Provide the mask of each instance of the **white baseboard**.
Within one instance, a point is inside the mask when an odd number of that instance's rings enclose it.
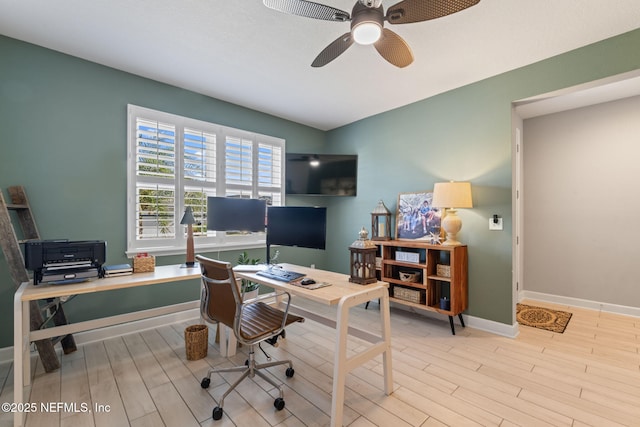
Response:
[[[130,322],[72,334],[77,345],[81,345],[111,338],[145,330],[153,329],[158,327],[200,318],[200,310],[193,308],[173,313],[154,317]],[[13,346],[10,347],[0,348],[0,363],[9,362],[13,362]],[[199,301],[194,301],[194,303],[199,303]]]
[[[462,314],[466,326],[503,336],[510,338],[516,338],[519,332],[518,324],[511,325],[476,317]],[[429,317],[434,319],[448,321],[441,314],[426,310],[422,310],[402,304],[391,302],[392,307],[419,314],[423,316]],[[456,329],[459,328],[457,316],[454,319]],[[447,326],[449,326],[447,321]]]
[[[529,291],[522,291],[518,293],[518,302],[527,299],[589,309],[635,317],[640,317],[640,308],[600,302]],[[519,332],[519,327],[518,323],[510,325],[481,318],[467,315],[463,315],[464,320],[466,325],[470,327],[510,338],[514,338],[518,336]],[[401,304],[397,304],[392,302],[390,306],[400,309],[436,319],[442,319],[442,315],[430,311],[418,309]]]
[[[199,309],[194,308],[170,314],[87,331],[74,334],[75,343],[80,345],[155,328],[179,322],[200,318]],[[521,291],[518,295],[518,301],[525,299],[541,301],[631,316],[640,318],[640,307],[625,306],[588,300],[529,291]],[[481,330],[514,339],[519,334],[518,323],[511,325],[463,314],[465,325]],[[430,311],[415,309],[402,304],[391,303],[392,307],[440,320],[442,320],[442,315]],[[0,348],[0,363],[13,362],[13,346]]]
[[[199,318],[200,314],[199,309],[189,309],[179,312],[140,320],[119,325],[110,326],[94,330],[77,333],[73,335],[77,345],[80,345],[103,340],[146,330],[153,329],[158,327]]]
[[[518,323],[510,325],[477,317],[463,315],[466,324],[470,327],[492,333],[509,338],[516,338],[519,333],[519,327]]]
[[[0,364],[13,361],[13,346],[8,347],[0,348]]]
[[[595,310],[605,312],[637,317],[640,317],[640,308],[600,302],[570,297],[561,296],[530,291],[520,291],[518,301],[522,301],[523,299],[527,299],[540,301],[576,307]]]

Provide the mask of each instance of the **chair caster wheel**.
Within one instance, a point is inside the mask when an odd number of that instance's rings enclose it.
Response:
[[[276,398],[274,402],[274,407],[279,411],[283,409],[284,409],[285,405],[284,399],[280,398]]]
[[[213,419],[216,420],[220,420],[222,417],[223,413],[223,409],[219,407],[215,407],[213,410],[212,415]]]
[[[201,387],[204,389],[205,389],[209,388],[211,380],[209,380],[211,379],[206,377],[202,379],[201,383]]]
[[[248,368],[249,364],[249,360],[248,359],[244,361],[246,362],[244,363],[246,367],[247,366]]]
[[[285,373],[286,377],[290,378],[294,376],[295,370],[293,368],[289,367],[290,368],[287,368]]]

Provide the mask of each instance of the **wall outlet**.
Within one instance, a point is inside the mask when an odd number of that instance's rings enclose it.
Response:
[[[503,230],[503,219],[501,218],[497,218],[497,222],[494,222],[494,218],[492,217],[493,218],[489,218],[489,230]]]

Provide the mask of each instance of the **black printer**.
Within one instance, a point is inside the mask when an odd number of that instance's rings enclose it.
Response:
[[[79,282],[103,276],[103,266],[106,256],[106,242],[95,240],[89,241],[43,240],[41,241],[30,241],[25,243],[25,267],[34,272],[34,285],[41,283],[62,284]]]

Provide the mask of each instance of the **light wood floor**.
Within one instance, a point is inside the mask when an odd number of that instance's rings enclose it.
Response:
[[[572,312],[573,316],[564,335],[521,326],[518,339],[504,338],[470,328],[457,327],[457,336],[451,336],[447,319],[428,318],[396,310],[392,311],[394,392],[390,397],[383,395],[381,358],[355,370],[347,379],[345,424],[355,427],[382,426],[575,426],[640,426],[640,319],[588,310],[543,304]],[[271,374],[285,383],[286,409],[278,412],[272,407],[277,392],[260,378],[246,381],[225,400],[224,417],[219,421],[212,421],[211,412],[216,400],[237,374],[214,376],[209,390],[200,389],[199,381],[210,367],[244,363],[246,347],[230,361],[219,356],[217,344],[211,343],[208,357],[198,361],[186,361],[183,337],[184,323],[168,326],[81,346],[77,352],[62,357],[62,369],[45,375],[40,364],[35,362],[30,402],[87,403],[93,412],[34,413],[28,416],[27,426],[67,427],[90,426],[251,426],[323,426],[329,423],[333,346],[333,330],[310,321],[290,327],[278,348],[264,347],[275,358],[292,358],[296,370],[295,377],[286,379],[283,367],[271,368]],[[0,365],[1,402],[12,402],[12,364]],[[352,320],[362,327],[372,325],[378,306],[372,303],[366,312],[362,306],[352,310]],[[0,417],[0,427],[11,426],[11,415],[2,413]],[[353,338],[348,344],[355,351],[363,343]],[[109,412],[95,411],[96,405],[109,405]]]

